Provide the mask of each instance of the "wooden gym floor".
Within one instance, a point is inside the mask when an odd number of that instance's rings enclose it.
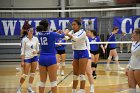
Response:
[[[105,71],[105,65],[104,63],[102,64],[98,64],[97,73],[97,78],[95,81],[94,79],[95,93],[128,93],[128,89],[127,78],[124,71],[116,71],[115,68],[116,64],[111,64],[112,71]],[[0,93],[16,93],[16,89],[18,84],[19,84],[19,80],[21,75],[21,72],[17,72],[16,69],[16,67],[20,67],[19,64],[20,63],[10,63],[12,62],[6,63],[8,62],[4,63],[5,62],[1,63],[0,64]],[[66,64],[65,75],[66,76],[58,76],[58,93],[71,93],[72,81],[73,77],[72,66],[71,64]],[[33,85],[33,89],[38,93],[38,90],[39,74],[37,70],[35,77],[35,79]],[[28,78],[27,78],[25,83],[23,84],[22,89],[22,93],[27,93]],[[46,84],[46,92],[44,93],[48,93],[50,90],[49,83],[49,79]],[[87,79],[86,82],[86,93],[89,93],[89,83]],[[121,65],[122,67],[126,67],[127,63],[128,62],[122,62]]]

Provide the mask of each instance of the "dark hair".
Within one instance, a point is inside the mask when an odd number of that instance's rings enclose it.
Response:
[[[39,25],[41,25],[45,28],[41,31],[47,31],[48,29],[49,24],[47,20],[45,19],[41,20],[39,23]]]
[[[21,36],[22,34],[21,38],[22,38],[28,34],[28,32],[27,32],[32,26],[29,24],[25,23],[22,28]]]
[[[119,29],[116,25],[113,29],[113,31]]]
[[[140,35],[140,28],[137,28],[134,30],[136,34]]]
[[[75,22],[80,26],[81,26],[81,20],[75,19],[72,21]]]
[[[97,32],[95,31],[97,30],[88,30],[94,34],[92,35],[98,36]]]
[[[36,27],[36,30],[37,32],[44,31],[44,26],[40,25]]]

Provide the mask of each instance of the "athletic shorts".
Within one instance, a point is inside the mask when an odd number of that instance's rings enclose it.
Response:
[[[114,48],[109,48],[109,50],[112,50],[116,48]]]
[[[38,60],[38,56],[34,56],[34,57],[29,59],[25,59],[24,62],[28,63],[37,62]]]
[[[65,50],[57,50],[57,54],[62,55],[60,54],[65,54]]]
[[[44,66],[50,66],[56,64],[57,64],[56,57],[55,55],[47,54],[41,54],[39,58],[39,65]]]
[[[89,58],[88,50],[74,50],[74,59],[87,58]]]
[[[94,55],[99,54],[99,50],[93,51],[90,50],[90,53]]]

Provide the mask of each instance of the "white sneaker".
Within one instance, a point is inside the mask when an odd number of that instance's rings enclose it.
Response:
[[[21,68],[17,67],[16,66],[16,71],[19,72],[21,71]]]
[[[120,66],[118,66],[117,69],[117,70],[121,71],[126,69],[124,68],[123,68]]]
[[[21,88],[17,88],[17,92],[15,93],[21,93]]]
[[[61,76],[64,76],[64,71],[62,69],[61,73]]]
[[[111,70],[110,66],[107,65],[106,68],[107,71],[110,71]]]
[[[27,89],[29,93],[35,93],[37,92],[33,91],[31,87],[28,87]]]
[[[76,89],[72,89],[72,93],[77,93],[77,90]]]
[[[85,93],[87,92],[83,89],[79,89],[77,93]]]

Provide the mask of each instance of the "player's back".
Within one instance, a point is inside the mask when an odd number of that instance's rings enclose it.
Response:
[[[65,35],[60,35],[54,32],[47,32],[49,31],[45,32],[46,31],[42,32],[39,32],[38,34],[38,38],[40,43],[40,47],[41,49],[40,54],[54,54],[54,56],[56,52],[55,47],[55,38],[59,37],[63,38],[64,36]]]

